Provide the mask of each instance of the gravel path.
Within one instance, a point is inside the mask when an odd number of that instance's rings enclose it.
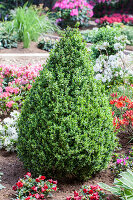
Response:
[[[16,56],[12,57],[14,56],[10,56],[4,57],[6,56],[0,56],[0,65],[12,65],[21,66],[25,66],[31,63],[33,65],[45,64],[48,57],[49,56],[28,56],[24,55],[26,56]]]

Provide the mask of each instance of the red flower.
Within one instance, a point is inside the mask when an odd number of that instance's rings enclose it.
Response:
[[[87,191],[89,190],[84,188],[83,191],[85,193],[89,192]]]
[[[31,173],[29,172],[26,173],[27,176],[31,177]]]
[[[57,184],[57,181],[53,181],[53,184]]]
[[[38,178],[36,178],[36,182],[40,182],[40,179]]]
[[[23,187],[23,183],[20,181],[19,180],[16,184],[18,187],[19,188]]]
[[[113,97],[117,97],[117,92],[115,94],[113,93],[110,95]]]
[[[89,194],[93,194],[93,190],[91,190],[90,189]]]
[[[17,186],[13,186],[12,188],[15,192],[17,190]]]
[[[114,110],[113,112],[112,110],[112,117],[115,113]]]
[[[125,105],[122,101],[118,101],[115,105],[118,109],[119,108],[126,106]]]
[[[47,178],[45,176],[41,176],[40,178],[41,180],[45,180]]]
[[[78,197],[79,195],[80,194],[76,191],[74,191],[74,197]]]
[[[57,191],[57,186],[56,186],[52,188],[54,191]]]
[[[48,189],[48,187],[45,183],[44,188],[44,189]]]
[[[54,181],[51,179],[47,180],[51,183]]]
[[[24,200],[30,200],[30,196],[29,196]]]
[[[31,189],[36,192],[37,192],[37,187],[33,186]]]

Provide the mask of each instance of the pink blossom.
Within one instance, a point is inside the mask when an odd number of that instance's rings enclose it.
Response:
[[[2,87],[0,87],[0,93],[3,91]]]
[[[29,84],[27,87],[28,90],[31,89],[32,85]]]
[[[72,11],[71,9],[70,15],[73,16],[78,16],[78,9],[73,9]]]
[[[9,101],[6,105],[6,107],[11,108],[15,102],[13,101]]]

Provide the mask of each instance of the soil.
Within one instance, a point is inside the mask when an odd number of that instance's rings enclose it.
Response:
[[[19,44],[18,42],[18,47],[17,48],[5,49],[0,49],[0,54],[3,53],[8,53],[6,54],[11,53],[20,53],[18,54],[23,53],[49,53],[46,51],[42,50],[37,47],[37,43],[35,42],[31,42],[30,47],[28,48],[23,48],[23,44],[21,41]]]
[[[0,167],[1,167],[0,171],[3,172],[2,181],[2,185],[3,185],[7,188],[0,190],[0,200],[10,200],[11,198],[15,198],[15,193],[12,189],[12,186],[15,185],[15,184],[19,178],[23,178],[24,174],[27,172],[24,168],[22,162],[20,162],[18,158],[16,153],[9,153],[4,150],[1,150],[0,153]],[[110,169],[106,169],[97,174],[87,181],[83,183],[75,181],[76,182],[67,183],[63,182],[59,182],[58,185],[59,190],[52,195],[54,196],[50,199],[53,200],[66,200],[66,197],[71,196],[73,196],[73,191],[79,191],[80,187],[83,185],[91,185],[89,184],[95,185],[99,182],[103,182],[107,184],[112,185],[114,178],[113,174],[111,173]],[[122,146],[122,150],[119,152],[126,153],[132,148],[133,143],[128,144],[128,137],[124,138],[122,132],[119,136],[120,138],[120,142]],[[116,200],[116,198],[112,196],[111,195],[111,200]]]

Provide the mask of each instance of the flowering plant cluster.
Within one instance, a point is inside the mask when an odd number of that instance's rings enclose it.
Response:
[[[105,197],[105,193],[103,192],[102,188],[99,188],[101,187],[97,185],[95,186],[91,185],[89,186],[82,186],[81,191],[80,189],[80,193],[79,193],[75,191],[74,192],[74,197],[67,197],[67,200],[84,200],[82,199],[87,200],[96,200],[105,199],[109,199]]]
[[[18,118],[20,114],[19,112],[14,110],[14,111],[10,113],[11,117],[10,119],[9,117],[4,119],[3,122],[0,123],[0,148],[4,148],[8,151],[15,151],[16,149],[16,145],[18,138],[18,131],[17,124]]]
[[[55,4],[53,8],[54,10],[58,11],[58,14],[59,20],[63,22],[64,26],[70,25],[68,26],[73,26],[77,23],[75,22],[79,22],[81,26],[86,25],[88,25],[88,22],[89,18],[93,16],[93,6],[90,4],[85,0],[78,0],[80,1],[74,0],[58,0]]]
[[[114,15],[109,16],[105,16],[99,19],[96,19],[95,22],[99,24],[101,26],[112,25],[110,24],[117,23],[123,23],[129,25],[133,25],[133,17],[129,16],[131,15],[126,15],[122,14],[124,15],[117,13],[112,14]]]
[[[0,111],[6,111],[8,112],[14,109],[17,109],[21,107],[21,104],[24,99],[24,98],[28,91],[29,90],[31,89],[33,82],[35,82],[36,77],[39,76],[39,71],[42,70],[42,66],[41,65],[35,66],[31,66],[31,64],[28,65],[24,67],[11,66],[7,66],[1,65],[0,68],[0,105],[1,103]]]
[[[112,165],[110,168],[114,175],[117,176],[123,171],[126,171],[127,169],[131,169],[132,171],[133,167],[133,156],[132,151],[129,151],[128,155],[119,155],[115,153],[113,154],[112,159],[113,164]]]
[[[124,79],[128,79],[132,84],[132,78],[130,81],[130,77],[133,77],[133,70],[131,69],[129,70],[127,66],[128,64],[130,67],[132,60],[132,55],[126,55],[126,59],[125,60],[125,55],[123,52],[126,46],[127,41],[127,37],[124,35],[119,35],[119,33],[115,32],[113,27],[104,27],[94,32],[95,36],[93,36],[92,40],[95,44],[92,47],[92,55],[94,58],[94,67],[93,67],[95,74],[95,78],[98,80],[102,80],[102,82],[106,84],[105,85],[109,87],[113,84],[122,83],[124,82]]]
[[[122,52],[116,53],[118,54],[107,56],[109,55],[103,55],[101,54],[96,60],[95,64],[93,68],[95,73],[95,78],[98,80],[100,80],[107,85],[107,87],[111,86],[113,84],[117,84],[124,83],[124,80],[127,79],[130,81],[130,76],[133,76],[133,71],[131,70],[129,70],[124,66],[122,57],[125,56]],[[103,48],[101,49],[106,48],[107,44],[108,46],[107,42],[104,42],[101,46],[99,45],[98,49]],[[114,46],[117,49],[119,49],[123,48],[121,44],[119,43],[114,44]]]
[[[38,48],[43,49],[41,50],[49,51],[50,53],[51,49],[53,49],[55,47],[56,43],[58,40],[59,39],[45,38],[38,43]]]
[[[112,114],[114,118],[113,120],[113,124],[116,130],[121,129],[127,129],[129,133],[133,134],[133,101],[131,100],[126,96],[122,96],[118,98],[115,97],[117,97],[117,93],[116,93],[111,94],[112,99],[113,98],[110,102],[111,106],[112,104],[113,110]]]
[[[46,180],[46,177],[44,176],[39,176],[39,177],[34,179],[34,178],[31,177],[31,173],[29,172],[27,172],[23,179],[19,179],[15,186],[13,186],[13,190],[16,191],[17,191],[17,199],[15,200],[37,200],[35,199],[41,200],[45,200],[45,199],[48,195],[51,196],[52,196],[52,194],[51,192],[57,191],[57,181],[53,181],[52,179]]]

